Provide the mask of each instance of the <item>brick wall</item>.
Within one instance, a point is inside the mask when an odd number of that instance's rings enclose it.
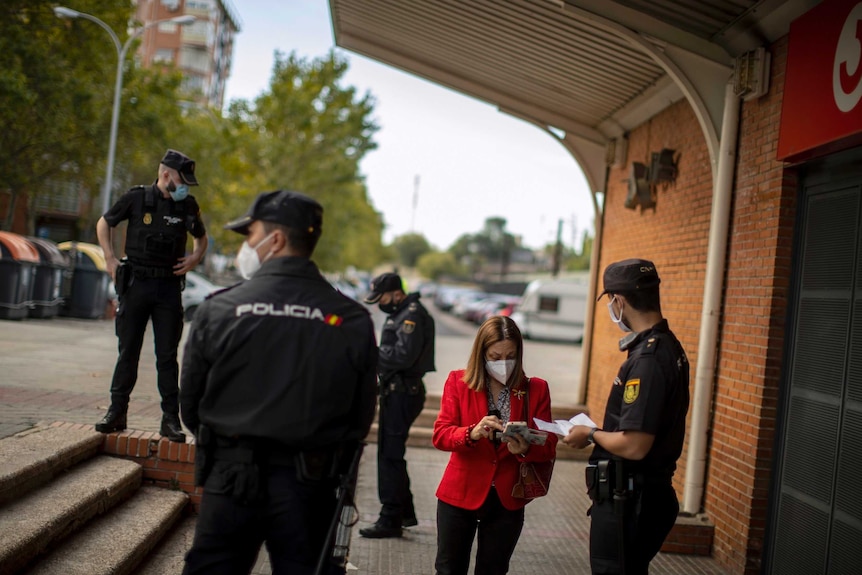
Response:
[[[771,46],[772,66],[769,93],[762,99],[743,103],[729,244],[722,324],[718,354],[716,390],[705,509],[716,526],[713,554],[736,573],[757,574],[760,568],[772,467],[776,412],[791,269],[793,227],[795,223],[797,188],[795,174],[776,159],[786,60],[787,43],[784,39]]]
[[[712,193],[712,174],[708,149],[695,115],[687,102],[682,99],[630,133],[626,167],[610,169],[604,217],[604,233],[599,261],[600,274],[609,263],[632,257],[641,257],[655,262],[661,278],[662,312],[687,352],[692,369],[696,362]],[[604,297],[597,305],[593,337],[594,344],[588,380],[587,404],[594,420],[601,423],[611,384],[625,355],[618,350],[618,340],[624,335],[607,317]],[[655,210],[631,210],[623,207],[628,191],[627,180],[631,163],[637,161],[649,164],[650,153],[673,148],[679,155],[679,174],[674,185],[666,189],[659,188]],[[685,472],[685,450],[675,477],[675,485],[680,495]]]
[[[134,461],[143,467],[143,483],[165,488],[182,490],[189,495],[193,510],[196,514],[199,510],[202,489],[194,486],[194,460],[196,447],[194,443],[180,443],[172,442],[155,432],[150,432],[129,430],[119,433],[105,434],[101,452]]]
[[[771,47],[773,59],[769,94],[759,100],[742,103],[738,155],[728,243],[724,297],[720,321],[713,417],[711,423],[704,509],[707,518],[715,527],[711,553],[732,573],[759,574],[766,519],[786,309],[790,276],[792,236],[796,209],[796,175],[775,159],[780,119],[786,52],[786,38]],[[654,261],[660,274],[663,312],[688,353],[694,385],[712,196],[712,173],[706,142],[690,106],[685,100],[675,103],[630,133],[627,166],[609,171],[600,271],[613,261],[639,256]],[[594,341],[588,383],[587,404],[594,419],[601,422],[610,385],[624,356],[616,346],[622,334],[604,315],[604,308],[599,304],[593,335]],[[663,148],[675,149],[680,155],[678,180],[670,189],[659,189],[656,210],[634,211],[624,207],[631,161],[649,162],[649,154]],[[686,469],[687,442],[673,483],[681,496]],[[665,550],[672,550],[680,543],[673,534]],[[678,524],[674,532],[684,534],[689,527]]]

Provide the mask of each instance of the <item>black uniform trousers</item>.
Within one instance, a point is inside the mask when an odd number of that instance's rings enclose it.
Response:
[[[266,545],[274,575],[310,575],[314,573],[336,508],[335,486],[333,482],[304,483],[297,480],[295,465],[269,465],[263,476],[262,496],[256,502],[246,502],[234,497],[237,479],[243,475],[240,463],[217,461],[205,484],[193,544],[187,556],[183,575],[231,575],[251,573],[262,544]],[[323,573],[343,575],[345,569],[330,563]]]
[[[467,575],[469,568],[471,552],[474,538],[478,529],[477,555],[474,575],[503,575],[508,572],[509,564],[523,527],[524,517],[524,508],[514,511],[506,509],[501,503],[495,487],[491,487],[488,496],[480,508],[476,510],[469,510],[457,507],[438,500],[437,515],[437,535],[438,545],[435,567],[436,575]]]
[[[159,278],[135,277],[121,299],[115,321],[119,352],[111,385],[111,397],[112,407],[126,410],[137,379],[140,354],[148,321],[152,319],[157,372],[157,384],[162,399],[161,406],[164,414],[179,415],[178,382],[179,369],[177,360],[178,346],[183,332],[182,278],[178,276]]]
[[[667,483],[650,483],[629,494],[625,505],[624,526],[625,574],[621,570],[619,560],[619,516],[615,511],[615,502],[611,499],[593,503],[591,508],[590,553],[592,574],[637,575],[647,575],[651,561],[658,552],[674,524],[679,510],[678,500],[671,484]]]
[[[420,381],[415,394],[404,391],[392,391],[380,397],[380,408],[378,416],[378,493],[382,506],[380,514],[380,521],[391,527],[400,527],[403,518],[415,518],[415,511],[405,457],[409,429],[423,409],[425,398],[425,387]]]

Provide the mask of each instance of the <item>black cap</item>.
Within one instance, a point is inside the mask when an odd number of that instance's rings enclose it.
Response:
[[[297,192],[280,190],[262,193],[257,197],[248,211],[245,215],[226,224],[223,228],[233,230],[245,235],[249,234],[249,225],[256,220],[275,223],[294,229],[307,231],[310,235],[320,236],[322,229],[322,220],[323,208],[316,200]]]
[[[603,277],[604,291],[598,296],[597,300],[607,293],[626,293],[635,292],[639,290],[658,286],[661,280],[658,275],[654,263],[643,259],[628,259],[607,265]]]
[[[398,290],[403,290],[403,286],[402,281],[399,275],[394,273],[383,273],[372,280],[370,285],[371,290],[366,296],[364,300],[368,304],[376,303],[382,296],[385,293]]]
[[[195,161],[180,152],[175,150],[169,149],[161,161],[162,164],[177,171],[185,184],[192,186],[197,186],[198,182],[195,176]]]

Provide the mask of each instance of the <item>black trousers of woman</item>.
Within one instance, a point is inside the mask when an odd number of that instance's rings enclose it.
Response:
[[[501,503],[494,487],[492,487],[483,505],[477,510],[469,510],[450,505],[438,500],[437,517],[437,532],[438,548],[435,566],[437,575],[467,575],[473,542],[478,530],[478,539],[475,575],[504,575],[508,572],[510,560],[520,535],[524,519],[524,508],[514,511],[506,509]]]

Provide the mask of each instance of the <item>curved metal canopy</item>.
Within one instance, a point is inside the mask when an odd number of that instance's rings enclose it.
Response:
[[[807,0],[329,0],[335,39],[340,46],[495,105],[501,110],[541,126],[566,133],[562,140],[581,165],[593,192],[603,192],[608,142],[620,137],[672,103],[686,97],[699,120],[715,167],[726,83],[731,79],[735,57],[786,35],[791,21],[819,2]]]

